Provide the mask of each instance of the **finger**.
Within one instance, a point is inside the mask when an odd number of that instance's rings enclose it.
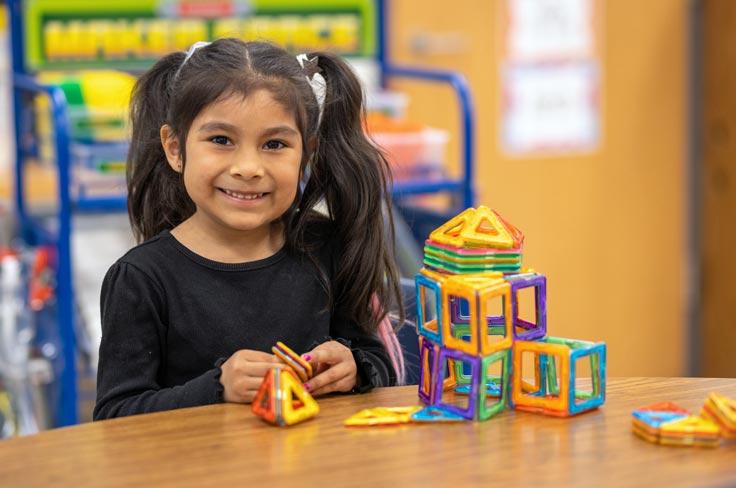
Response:
[[[243,365],[243,372],[246,377],[254,377],[259,380],[262,380],[264,376],[268,373],[268,371],[275,368],[278,369],[288,368],[288,366],[282,363],[260,362],[249,362]]]
[[[342,359],[339,348],[334,347],[333,342],[330,342],[322,344],[303,356],[306,360],[306,356],[310,356],[309,362],[314,365],[325,364],[335,364],[341,361]]]
[[[319,396],[330,393],[335,392],[348,392],[352,390],[355,385],[356,379],[349,376],[347,376],[339,380],[323,387],[313,393],[313,396]]]
[[[233,385],[233,390],[230,395],[230,399],[227,401],[238,403],[247,403],[257,392],[259,388],[255,383],[254,379],[248,378],[250,379],[239,381]]]
[[[320,363],[313,367],[313,371],[314,371],[313,377],[318,375],[330,368],[330,365],[325,363]]]
[[[317,375],[305,383],[305,388],[310,392],[316,392],[328,385],[340,380],[349,374],[350,370],[349,366],[344,363],[341,363],[328,369],[322,373]]]
[[[306,361],[311,365],[312,369],[312,375],[313,377],[319,374],[331,366],[325,362],[321,362],[315,359],[315,357],[319,358],[319,349],[323,346],[318,346],[318,347],[308,352],[301,355],[301,358]]]
[[[260,388],[263,383],[263,378],[251,377],[245,377],[239,387],[240,391],[245,392],[255,392],[260,389]]]
[[[248,361],[257,362],[268,362],[275,363],[279,362],[278,358],[273,354],[261,351],[245,349],[238,351],[239,359],[243,359]]]
[[[275,364],[283,364],[283,362],[279,357],[275,355],[271,355],[271,362]]]
[[[248,404],[253,403],[257,393],[257,389],[256,391],[248,391],[243,394],[243,401],[242,403]]]

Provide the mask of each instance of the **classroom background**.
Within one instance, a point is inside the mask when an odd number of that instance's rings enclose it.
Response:
[[[135,75],[166,49],[184,48],[204,35],[232,34],[273,38],[294,47],[318,45],[346,54],[365,81],[370,111],[367,128],[387,151],[395,170],[395,195],[400,215],[399,249],[406,278],[412,281],[427,231],[466,206],[489,205],[525,233],[524,265],[547,275],[547,319],[557,335],[607,342],[609,376],[736,376],[736,330],[732,313],[736,289],[729,281],[736,273],[734,214],[736,96],[731,88],[736,80],[736,4],[728,0],[458,0],[326,0],[304,3],[275,0],[213,2],[136,0],[113,2],[26,0],[0,3],[0,245],[4,258],[13,253],[21,265],[15,281],[10,264],[2,267],[0,342],[4,366],[0,410],[3,419],[26,417],[25,432],[89,420],[94,397],[94,380],[99,329],[99,286],[107,268],[134,243],[124,210],[124,103]],[[70,138],[61,142],[50,95],[65,95]],[[100,31],[115,34],[145,37],[142,46],[110,47]],[[23,37],[12,34],[11,2],[22,14]],[[23,202],[20,212],[16,190],[21,166]],[[14,319],[11,305],[20,299],[26,307]],[[2,435],[15,434],[6,421]],[[36,220],[49,231],[35,232]],[[24,61],[13,65],[12,51]],[[24,112],[19,123],[13,107]]]

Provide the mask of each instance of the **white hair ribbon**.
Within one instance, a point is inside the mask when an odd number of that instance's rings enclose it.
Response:
[[[210,42],[204,41],[198,41],[192,44],[187,52],[185,57],[183,61],[177,70],[174,78],[177,79],[181,71],[184,66],[194,53],[198,49],[206,46],[210,44]]]
[[[318,123],[320,123],[323,113],[326,95],[326,80],[321,74],[318,65],[318,57],[308,58],[306,54],[298,54],[296,58],[305,74],[305,76],[317,100],[319,111]]]

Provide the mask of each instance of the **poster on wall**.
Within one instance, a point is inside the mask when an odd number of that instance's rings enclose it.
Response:
[[[508,154],[519,156],[554,156],[595,151],[600,144],[601,130],[601,65],[598,55],[597,39],[601,39],[597,28],[600,11],[598,0],[506,0],[504,13],[501,17],[505,23],[501,30],[504,34],[501,57],[501,120],[500,124],[502,149]]]
[[[503,131],[504,150],[513,154],[536,153],[556,154],[569,152],[590,151],[596,148],[599,138],[599,114],[598,71],[596,63],[572,63],[565,66],[529,66],[511,65],[505,71],[503,105],[504,118]]]
[[[589,0],[511,0],[508,5],[507,13],[508,17],[506,46],[508,50],[507,57],[517,62],[525,61],[529,62],[578,59],[593,56],[595,49],[594,17],[593,2]]]

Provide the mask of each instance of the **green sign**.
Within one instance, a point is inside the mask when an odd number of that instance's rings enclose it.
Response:
[[[106,67],[133,70],[144,69],[163,55],[176,50],[185,50],[196,41],[232,37],[248,40],[269,40],[296,52],[328,50],[348,56],[369,57],[376,55],[376,11],[372,0],[183,0],[119,0],[104,2],[97,0],[27,0],[25,4],[26,57],[30,70],[92,68]]]

